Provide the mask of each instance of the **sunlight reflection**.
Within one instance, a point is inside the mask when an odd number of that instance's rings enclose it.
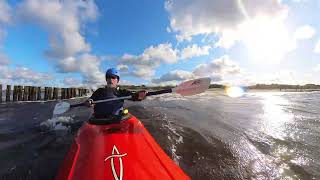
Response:
[[[289,101],[280,96],[280,94],[272,93],[262,93],[262,97],[263,113],[262,124],[261,128],[263,132],[272,137],[279,140],[288,141],[288,139],[295,139],[296,132],[292,132],[292,129],[288,128],[288,124],[294,123],[294,114],[284,111],[284,106],[289,105]],[[295,158],[299,158],[296,153],[296,150],[289,147],[278,142],[279,141],[274,141],[272,155],[275,159],[275,163],[278,164],[279,172],[284,179],[297,179],[296,174],[292,170],[288,163]]]
[[[264,113],[263,114],[263,121],[262,130],[267,134],[275,138],[283,140],[287,135],[291,133],[292,132],[287,132],[286,128],[286,124],[290,123],[293,119],[293,115],[288,113],[283,110],[282,106],[290,103],[283,98],[278,95],[268,93],[264,94],[263,94],[263,99],[262,101]]]
[[[229,97],[240,97],[244,95],[244,89],[240,87],[236,86],[232,86],[230,87],[226,87],[225,92]]]

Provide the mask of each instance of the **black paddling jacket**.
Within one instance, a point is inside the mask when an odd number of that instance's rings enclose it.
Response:
[[[94,116],[98,118],[100,117],[104,117],[112,115],[118,115],[119,113],[123,108],[124,100],[114,100],[116,101],[104,102],[95,104],[94,109]],[[116,97],[129,96],[133,94],[134,93],[125,89],[120,89],[119,87],[115,88],[109,87],[105,86],[107,87],[97,89],[92,95],[91,98],[94,101],[108,99],[114,98]]]

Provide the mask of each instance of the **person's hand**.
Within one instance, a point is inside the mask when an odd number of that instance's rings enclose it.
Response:
[[[142,90],[140,91],[139,91],[133,94],[132,96],[132,100],[135,101],[140,101],[145,99],[146,97],[147,91],[143,90]]]
[[[92,99],[88,99],[85,103],[85,106],[89,107],[93,107],[94,106],[93,101]]]

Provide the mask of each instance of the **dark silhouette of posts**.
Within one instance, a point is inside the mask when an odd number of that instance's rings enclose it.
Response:
[[[37,100],[41,100],[42,99],[41,96],[41,87],[37,87]]]
[[[22,101],[23,99],[22,100],[23,94],[22,95],[23,91],[23,87],[19,85],[18,88],[18,93],[17,91],[18,95],[17,93],[18,99],[18,101]]]
[[[72,89],[70,88],[68,88],[68,99],[72,98]]]
[[[53,91],[53,99],[58,99],[58,96],[59,88],[54,88]]]
[[[28,92],[28,101],[32,101],[32,95],[33,91],[32,86],[28,86],[29,91]]]
[[[51,100],[51,90],[49,86],[47,89],[47,97],[48,95],[47,100]]]
[[[13,88],[13,100],[14,102],[18,100],[18,95],[17,97],[18,92],[18,88],[19,87],[15,86]]]
[[[2,102],[2,84],[0,84],[0,102]]]
[[[31,101],[32,97],[32,87],[30,86],[28,86],[28,101]]]
[[[23,89],[23,101],[27,101],[28,99],[28,90],[27,86],[24,86]]]
[[[44,97],[42,96],[43,92],[41,87],[29,86],[13,85],[13,88],[11,92],[11,85],[7,85],[7,88],[5,92],[5,100],[6,102],[13,101],[15,102],[20,101],[28,101],[47,100],[68,99],[76,97],[80,97],[85,96],[88,90],[83,88],[65,88],[49,87],[45,87],[44,90]],[[2,91],[2,84],[0,84],[0,102],[4,101],[3,100],[2,96],[4,91]]]
[[[52,88],[50,86],[48,89],[48,99],[51,100],[52,100]]]
[[[9,102],[10,100],[11,89],[11,85],[7,85],[6,94],[6,101]]]
[[[44,98],[45,101],[48,100],[48,87],[45,87]]]
[[[70,97],[70,88],[67,88],[66,91],[66,99],[69,99]]]
[[[61,97],[59,98],[64,99],[65,99],[65,88],[61,88]]]
[[[72,97],[76,97],[76,88],[72,88]]]
[[[32,101],[36,101],[37,99],[36,94],[37,96],[37,88],[33,86],[32,89]]]
[[[70,98],[73,98],[74,97],[74,93],[73,88],[70,88]]]

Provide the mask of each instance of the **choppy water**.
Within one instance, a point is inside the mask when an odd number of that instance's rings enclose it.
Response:
[[[221,92],[208,91],[206,93],[190,97],[183,97],[171,94],[153,97],[141,102],[127,102],[128,109],[141,120],[156,140],[171,158],[175,160],[192,179],[320,179],[320,92],[304,93],[264,92],[251,92],[240,98],[231,98],[226,96]],[[0,104],[0,179],[53,179],[62,160],[70,145],[73,136],[84,120],[88,119],[90,111],[83,107],[76,108],[59,118],[68,129],[50,130],[40,128],[39,124],[50,119],[54,103]]]

